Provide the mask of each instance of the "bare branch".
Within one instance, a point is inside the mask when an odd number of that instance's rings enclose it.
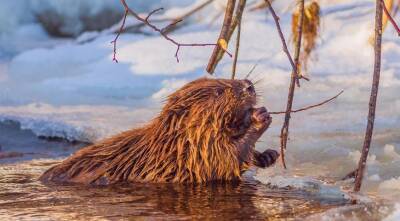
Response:
[[[231,29],[232,21],[233,14],[236,1],[237,0],[228,0],[225,12],[224,21],[215,47],[210,58],[206,69],[208,73],[212,74],[219,60],[218,57],[219,53],[224,49],[217,43],[221,41],[219,40],[223,40],[227,43],[229,42],[230,36],[228,37],[229,30]]]
[[[235,15],[237,16],[241,16],[236,18],[237,22],[238,20],[237,31],[237,36],[235,48],[235,54],[233,63],[232,68],[232,77],[230,78],[234,79],[236,74],[236,69],[238,57],[240,44],[241,26],[242,20],[241,15],[242,17],[242,13],[238,14]],[[246,0],[240,0],[237,11],[238,10],[240,10],[243,12],[246,4]]]
[[[305,77],[298,74],[297,66],[296,66],[292,57],[288,49],[286,41],[284,36],[279,22],[280,18],[277,15],[270,2],[270,0],[264,0],[268,7],[273,17],[279,34],[282,43],[283,49],[283,50],[287,56],[292,67],[293,72],[297,74],[294,74],[299,78],[309,81],[309,79]]]
[[[381,56],[382,34],[382,13],[384,5],[381,0],[376,0],[375,30],[375,44],[374,49],[375,53],[374,70],[369,106],[368,118],[367,125],[364,142],[361,155],[358,166],[356,179],[355,182],[354,191],[357,192],[361,189],[362,181],[366,165],[366,163],[371,143],[374,125],[376,105],[379,86],[380,73],[381,65]]]
[[[169,20],[172,20],[172,23],[170,24],[175,24],[180,23],[185,19],[191,16],[197,12],[201,10],[208,5],[214,1],[215,0],[208,0],[203,3],[195,7],[189,11],[185,13],[184,14]],[[174,30],[177,29],[178,25],[169,25],[165,28],[164,33],[169,33]]]
[[[291,81],[290,82],[287,103],[284,121],[283,125],[281,129],[281,137],[280,135],[281,143],[281,159],[282,165],[286,170],[285,156],[285,152],[287,144],[288,136],[289,132],[290,114],[291,114],[295,88],[296,82],[297,82],[299,87],[299,77],[301,76],[298,71],[298,67],[300,51],[302,35],[304,12],[304,0],[298,0],[299,6],[299,11],[300,15],[298,27],[298,37],[296,46],[295,57],[295,61],[293,61],[289,51],[282,31],[280,26],[279,19],[274,10],[269,0],[265,0],[266,3],[275,21],[276,26],[283,45],[283,50],[286,54],[289,60],[292,67]]]
[[[118,60],[116,58],[116,53],[117,41],[124,28],[128,12],[125,8],[125,11],[122,22],[121,26],[118,33],[117,34],[114,40],[110,42],[113,44],[113,62],[114,60],[117,64],[118,62]]]
[[[149,21],[148,20],[151,16],[157,12],[162,11],[160,10],[164,10],[164,8],[159,8],[157,9],[156,9],[150,12],[145,19],[145,21]]]
[[[162,29],[160,30],[164,33],[167,33],[168,32],[179,23],[183,21],[181,18],[180,20],[176,20],[171,23]]]
[[[318,107],[330,102],[331,101],[335,99],[341,95],[344,91],[343,90],[339,92],[339,93],[332,97],[319,103],[311,105],[305,107],[290,111],[291,113],[295,113],[304,111]],[[285,111],[280,111],[278,112],[269,112],[269,114],[273,115],[284,114],[287,112]]]
[[[120,0],[125,9],[125,13],[124,18],[126,18],[126,17],[128,13],[135,17],[138,20],[148,27],[157,32],[168,41],[169,41],[174,44],[177,48],[175,54],[176,61],[179,62],[179,51],[181,47],[198,47],[211,46],[215,46],[218,44],[207,43],[203,44],[197,43],[181,43],[176,41],[167,35],[167,33],[163,32],[163,29],[161,29],[156,26],[149,21],[150,16],[157,12],[161,10],[160,8],[153,11],[149,13],[149,15],[144,18],[140,17],[136,12],[131,9],[130,9],[125,0]],[[124,19],[116,38],[112,43],[114,44],[114,61],[117,61],[116,56],[116,40],[118,40],[118,38],[123,29],[125,24],[125,20],[126,19]],[[173,23],[177,23],[175,20]],[[170,26],[169,24],[167,27]]]
[[[234,79],[236,74],[236,70],[238,57],[240,44],[240,38],[241,26],[241,22],[239,22],[238,27],[237,37],[236,41],[235,52],[234,59],[232,67],[232,74],[231,79]]]
[[[380,0],[381,4],[383,5],[383,9],[386,15],[393,26],[397,32],[397,33],[400,37],[400,30],[399,26],[398,26],[393,18],[390,14],[390,13],[385,4],[384,0]]]
[[[239,23],[239,20],[241,20],[247,0],[239,0],[238,7],[237,5],[236,11],[227,34],[226,33],[225,39],[228,44],[235,30]],[[208,73],[213,74],[216,67],[219,62],[223,57],[225,53],[221,50],[216,51],[218,52],[213,51],[213,53],[209,61],[209,63],[206,69]]]

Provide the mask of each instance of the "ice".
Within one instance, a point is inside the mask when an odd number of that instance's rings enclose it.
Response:
[[[95,106],[87,105],[65,105],[61,107],[40,103],[24,105],[16,107],[0,107],[0,122],[9,120],[20,123],[22,129],[27,129],[31,130],[38,136],[64,138],[71,141],[93,142],[97,140],[116,133],[133,126],[142,125],[146,123],[157,110],[149,105],[145,108],[138,107],[134,109],[122,106],[108,105],[99,105]]]
[[[386,217],[383,221],[395,221],[400,220],[400,204],[396,204],[395,207],[395,211],[390,215]]]
[[[309,195],[310,197],[317,198],[321,200],[336,200],[347,201],[350,197],[347,193],[343,191],[337,186],[330,184],[318,179],[316,175],[310,176],[300,175],[298,171],[292,170],[284,170],[280,169],[276,166],[273,168],[269,168],[258,171],[255,177],[255,179],[266,185],[272,188],[285,189],[302,191]]]

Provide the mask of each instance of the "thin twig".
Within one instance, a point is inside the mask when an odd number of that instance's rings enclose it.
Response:
[[[298,70],[298,66],[300,50],[302,35],[303,22],[304,14],[304,0],[299,0],[299,9],[300,17],[298,27],[298,41],[296,46],[295,57],[295,61],[293,61],[289,51],[282,31],[279,22],[279,18],[276,14],[269,0],[265,0],[272,15],[275,21],[276,26],[283,45],[283,49],[287,56],[292,66],[291,80],[290,82],[287,103],[284,121],[281,131],[280,139],[281,145],[281,161],[282,165],[286,170],[285,153],[287,143],[289,131],[290,115],[291,114],[295,88],[296,82],[301,75],[299,74]]]
[[[330,102],[331,101],[335,99],[341,95],[344,91],[342,90],[336,95],[332,97],[317,104],[315,104],[300,108],[295,110],[292,110],[289,112],[294,113],[300,112],[304,111],[318,107]],[[274,115],[282,114],[286,114],[286,111],[280,111],[278,112],[269,112],[269,114]]]
[[[208,0],[194,8],[180,16],[177,17],[173,19],[172,20],[171,18],[172,22],[171,24],[176,23],[174,24],[179,23],[185,19],[191,16],[197,12],[201,10],[214,1],[215,0]],[[170,26],[167,28],[163,28],[165,29],[164,32],[165,33],[167,34],[174,30],[179,26],[176,25],[172,26],[168,25]]]
[[[369,108],[367,126],[365,136],[362,152],[358,165],[357,174],[355,182],[354,191],[357,192],[361,189],[362,181],[366,165],[366,163],[371,143],[374,125],[376,105],[379,86],[380,73],[381,65],[381,56],[382,34],[382,25],[383,9],[384,5],[381,0],[376,0],[375,30],[375,44],[374,49],[375,53],[374,70],[372,84],[370,99],[369,104]]]
[[[148,14],[144,20],[147,21],[148,21],[151,16],[156,13],[160,11],[164,10],[164,8],[160,8],[156,9],[152,11]]]
[[[241,19],[239,19],[238,27],[237,32],[237,36],[235,48],[235,53],[233,62],[232,67],[232,75],[231,79],[234,79],[236,74],[236,70],[238,57],[240,44],[241,25]]]
[[[276,27],[278,31],[283,47],[283,50],[287,56],[291,65],[293,70],[297,73],[297,68],[293,61],[292,56],[291,56],[287,46],[286,41],[280,26],[279,19],[280,19],[275,12],[275,11],[272,6],[269,0],[265,0],[266,4],[267,4],[270,11],[275,21]]]
[[[294,64],[295,62],[297,72],[295,72],[298,76],[292,76],[295,80],[298,87],[300,87],[299,75],[300,77],[301,75],[301,70],[299,70],[299,60],[301,48],[302,38],[303,33],[304,13],[305,8],[304,7],[304,0],[300,0],[299,3],[299,11],[300,15],[299,16],[299,24],[297,24],[297,35],[298,37],[296,42],[295,47]]]
[[[113,44],[113,62],[114,60],[117,64],[118,62],[117,58],[116,60],[117,41],[124,28],[126,20],[128,14],[128,10],[126,8],[125,11],[122,22],[121,27],[120,27],[118,32],[114,40],[110,42]]]
[[[180,20],[175,20],[171,23],[165,27],[160,30],[164,33],[167,33],[171,31],[173,28],[174,27],[179,23],[183,21],[182,19]]]
[[[168,34],[175,30],[176,30],[183,25],[183,21],[194,14],[201,10],[214,1],[215,0],[207,0],[201,4],[180,15],[176,17],[170,18],[152,19],[151,23],[155,23],[170,22],[170,24],[163,28],[162,31],[166,34]],[[147,26],[143,23],[138,23],[140,24],[134,24],[130,26],[129,25],[125,27],[125,30],[132,30],[139,31],[141,27]],[[118,31],[114,32],[118,34]]]
[[[397,32],[397,33],[400,37],[400,30],[399,26],[398,26],[393,18],[390,14],[390,13],[385,4],[384,0],[380,0],[381,4],[383,5],[383,9],[386,15],[389,19],[389,20]]]
[[[290,63],[292,67],[293,72],[295,72],[297,76],[308,81],[309,81],[309,79],[303,76],[299,76],[297,68],[288,49],[286,41],[282,31],[281,28],[279,21],[280,19],[277,15],[271,4],[269,0],[264,0],[268,6],[269,9],[274,19],[282,44],[283,48],[283,50],[287,56]]]
[[[150,16],[156,12],[162,10],[161,8],[153,10],[153,11],[149,13],[149,15],[144,18],[140,17],[136,12],[131,9],[130,9],[125,0],[120,0],[125,9],[125,12],[124,17],[126,17],[128,13],[130,14],[147,26],[157,32],[168,41],[169,41],[175,45],[176,45],[177,50],[176,48],[175,57],[178,63],[179,61],[179,56],[178,54],[181,47],[198,47],[211,46],[215,46],[218,44],[210,43],[201,44],[197,43],[181,43],[176,41],[170,37],[164,32],[163,33],[163,28],[161,29],[157,27],[149,21]],[[112,42],[114,45],[114,56],[113,56],[116,62],[117,62],[116,55],[116,41],[118,38]],[[123,29],[125,24],[124,22],[123,22],[117,35],[119,35]],[[172,22],[175,23],[177,22]]]

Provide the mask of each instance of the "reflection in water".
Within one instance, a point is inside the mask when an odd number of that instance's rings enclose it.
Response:
[[[246,174],[245,181],[234,184],[224,184],[201,186],[170,184],[147,184],[137,183],[123,186],[103,187],[97,187],[44,185],[37,180],[43,172],[59,161],[60,157],[65,157],[82,145],[62,142],[49,142],[42,140],[38,140],[32,132],[23,130],[11,122],[0,124],[0,142],[3,147],[3,151],[17,151],[23,153],[23,157],[0,159],[0,220],[131,220],[143,219],[158,220],[222,220],[275,220],[291,218],[318,220],[325,216],[335,217],[339,213],[345,220],[352,216],[359,220],[380,220],[384,215],[391,212],[390,208],[377,203],[370,205],[350,205],[344,198],[333,198],[326,195],[316,195],[302,189],[272,189],[255,181],[251,172]],[[42,157],[52,158],[52,160],[38,159]],[[309,173],[316,172],[314,167]]]
[[[233,184],[223,184],[200,186],[169,184],[137,184],[109,187],[55,186],[45,186],[37,180],[41,173],[58,161],[52,160],[35,160],[17,164],[4,165],[0,167],[0,220],[17,219],[51,219],[66,220],[111,219],[133,218],[170,219],[174,220],[181,219],[264,219],[298,217],[302,217],[336,207],[346,205],[345,201],[324,201],[313,199],[302,191],[274,190],[260,184],[248,177],[244,182]]]

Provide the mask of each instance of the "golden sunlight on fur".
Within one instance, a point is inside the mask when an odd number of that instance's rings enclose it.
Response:
[[[256,101],[256,94],[253,83],[247,80],[210,79],[202,78],[187,84],[169,96],[160,114],[145,126],[127,131],[105,140],[82,149],[56,166],[45,172],[40,178],[44,181],[104,185],[125,182],[160,182],[203,183],[213,181],[223,181],[240,180],[241,173],[253,164],[260,167],[266,167],[274,163],[279,154],[271,149],[261,153],[254,150],[254,144],[271,123],[271,118],[265,108],[254,108]]]

